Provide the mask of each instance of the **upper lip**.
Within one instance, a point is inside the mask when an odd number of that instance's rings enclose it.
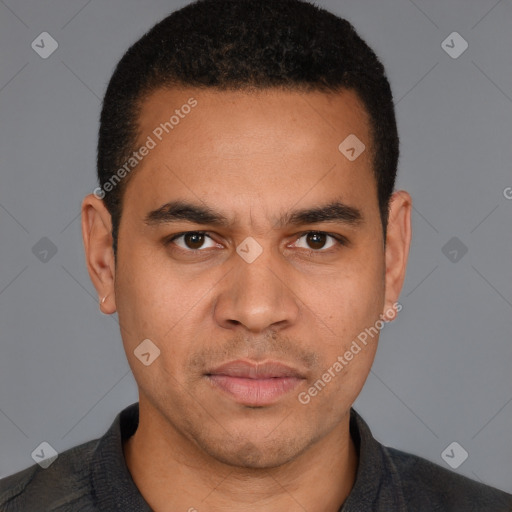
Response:
[[[279,378],[286,377],[305,378],[297,369],[277,361],[268,361],[259,363],[250,361],[237,360],[226,363],[207,372],[207,375],[221,375],[244,378],[257,379]]]

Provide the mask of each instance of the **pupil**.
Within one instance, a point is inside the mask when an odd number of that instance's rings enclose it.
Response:
[[[204,236],[203,234],[195,233],[190,233],[185,235],[185,241],[186,245],[193,249],[197,249],[201,247],[204,241]]]
[[[326,235],[319,233],[309,233],[307,236],[307,240],[309,245],[313,248],[316,249],[320,249],[325,245],[325,241],[324,239]]]

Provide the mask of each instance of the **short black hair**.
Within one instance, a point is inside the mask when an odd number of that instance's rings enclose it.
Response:
[[[379,207],[384,236],[386,232],[390,198],[394,188],[399,154],[399,144],[392,93],[383,65],[374,52],[361,38],[349,22],[311,3],[301,0],[197,0],[174,12],[158,23],[128,49],[118,64],[110,80],[104,97],[100,120],[97,161],[97,171],[102,198],[112,218],[112,234],[115,252],[122,207],[123,191],[128,181],[129,175],[105,193],[103,187],[132,154],[139,133],[138,118],[142,102],[153,92],[161,88],[179,87],[214,88],[220,90],[241,90],[277,88],[294,91],[312,91],[337,92],[353,89],[365,106],[371,123],[373,169],[377,185]]]

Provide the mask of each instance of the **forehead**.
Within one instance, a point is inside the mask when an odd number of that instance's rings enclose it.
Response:
[[[321,139],[327,143],[331,142],[331,137],[335,141],[348,130],[358,133],[361,138],[367,139],[370,126],[368,114],[356,91],[348,90],[332,92],[284,90],[275,88],[256,90],[223,91],[212,88],[203,89],[187,88],[173,88],[169,89],[158,89],[149,95],[142,101],[139,116],[139,128],[143,134],[154,132],[158,139],[159,126],[167,134],[172,134],[173,138],[184,140],[179,136],[187,133],[187,127],[192,124],[197,135],[209,136],[217,142],[222,137],[226,139],[237,139],[243,136],[254,137],[255,150],[259,141],[266,146],[273,140],[274,144],[269,149],[278,147],[285,142],[288,148],[294,141],[298,146],[305,142],[316,143]],[[279,132],[287,137],[270,139],[270,135]],[[167,123],[168,133],[161,125]],[[167,142],[171,143],[170,137]]]
[[[366,110],[355,92],[346,90],[335,93],[288,91],[274,89],[253,91],[220,91],[212,89],[178,88],[156,90],[141,103],[136,149],[151,140],[153,147],[138,164],[127,189],[136,187],[138,199],[151,203],[152,207],[168,202],[173,197],[194,196],[211,204],[239,203],[240,207],[258,201],[267,205],[293,201],[293,197],[309,195],[310,204],[322,197],[338,198],[340,194],[353,202],[376,199],[371,157],[370,125]],[[343,153],[345,140],[360,142],[365,149],[355,160],[351,160]]]

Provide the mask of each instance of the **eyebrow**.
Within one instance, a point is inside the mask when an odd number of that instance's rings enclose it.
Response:
[[[227,228],[232,224],[226,216],[209,207],[181,200],[176,200],[167,203],[147,214],[144,221],[149,225],[158,225],[182,221],[199,224]],[[361,209],[345,204],[337,199],[327,204],[285,213],[278,220],[275,227],[280,228],[287,225],[296,226],[325,222],[339,223],[351,226],[356,226],[363,222],[364,218]]]

